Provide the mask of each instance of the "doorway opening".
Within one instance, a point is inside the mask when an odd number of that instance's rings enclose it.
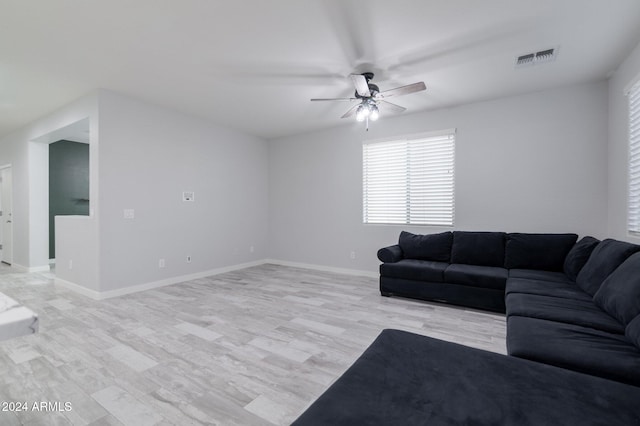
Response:
[[[65,215],[89,216],[89,144],[67,140],[62,140],[49,144],[49,255],[50,263],[55,262],[55,217]]]
[[[48,262],[53,271],[55,267],[55,247],[56,243],[55,216],[90,216],[90,165],[90,121],[88,117],[53,131],[33,140],[34,144],[33,157],[42,168],[38,177],[41,197],[45,210],[42,219],[46,221],[38,234],[38,245],[43,244]]]

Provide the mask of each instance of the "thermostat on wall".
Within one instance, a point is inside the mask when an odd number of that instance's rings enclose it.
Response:
[[[182,197],[183,195],[183,201],[194,201],[194,192],[183,192]]]

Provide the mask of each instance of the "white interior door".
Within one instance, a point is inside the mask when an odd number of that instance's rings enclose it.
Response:
[[[12,264],[12,253],[13,255],[12,246],[13,241],[12,222],[12,176],[11,167],[0,170],[1,185],[0,193],[2,210],[1,222],[2,232],[2,247],[1,262],[8,264]]]

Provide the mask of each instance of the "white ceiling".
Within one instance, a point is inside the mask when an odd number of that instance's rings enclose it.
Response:
[[[366,1],[274,0],[54,0],[0,0],[0,137],[97,88],[104,88],[186,112],[269,139],[344,124],[340,117],[350,106],[345,103],[310,103],[309,98],[350,96],[354,91],[347,77],[351,72],[375,71],[374,81],[383,90],[420,81],[426,82],[427,91],[393,99],[411,112],[450,106],[564,85],[606,78],[640,40],[640,0],[370,0]],[[554,62],[518,70],[514,69],[515,56],[559,45],[559,55]]]

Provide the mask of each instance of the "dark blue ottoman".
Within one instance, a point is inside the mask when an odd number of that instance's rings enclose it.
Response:
[[[349,369],[292,424],[297,426],[310,425],[509,425],[519,426],[533,425],[603,425],[640,425],[640,388],[601,378],[535,362],[493,353],[397,330],[384,330],[373,343]]]

